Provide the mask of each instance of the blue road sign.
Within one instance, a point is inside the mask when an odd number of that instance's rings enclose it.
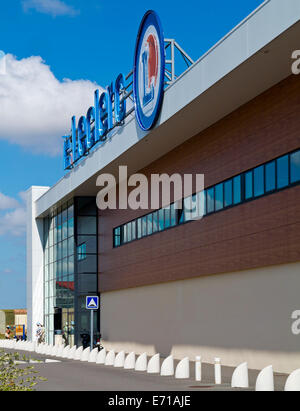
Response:
[[[86,299],[86,309],[93,310],[97,310],[99,307],[99,297],[97,296],[87,296]]]

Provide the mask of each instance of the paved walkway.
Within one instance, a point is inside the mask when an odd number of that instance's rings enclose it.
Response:
[[[90,363],[71,360],[25,352],[19,352],[28,358],[45,361],[46,358],[59,360],[59,363],[46,363],[34,364],[34,368],[38,371],[40,376],[47,378],[48,382],[41,382],[36,386],[37,391],[224,391],[233,390],[230,385],[232,375],[234,368],[222,366],[222,380],[223,384],[219,386],[214,385],[214,369],[213,365],[207,364],[202,364],[202,372],[203,380],[200,384],[193,379],[194,375],[194,363],[191,363],[190,369],[192,378],[185,380],[178,380],[173,377],[162,377],[158,375],[153,375],[142,372],[138,372]],[[279,374],[275,374],[275,383],[276,391],[282,391],[288,375]],[[249,391],[253,391],[259,370],[249,370],[249,380],[250,386]],[[12,350],[5,351],[16,352]]]

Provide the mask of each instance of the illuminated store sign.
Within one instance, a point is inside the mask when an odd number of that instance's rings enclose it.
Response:
[[[160,112],[162,103],[164,88],[165,59],[163,30],[158,15],[153,11],[148,11],[143,18],[139,29],[136,44],[133,73],[133,95],[137,122],[142,130],[149,130],[154,127]],[[77,124],[75,116],[72,118],[71,135],[64,137],[64,169],[71,169],[78,160],[89,153],[90,149],[98,143],[105,141],[109,132],[116,126],[123,126],[128,113],[126,107],[126,100],[128,96],[126,92],[125,77],[121,73],[115,81],[100,94],[99,90],[95,90],[94,105],[88,109],[86,116],[81,116]]]

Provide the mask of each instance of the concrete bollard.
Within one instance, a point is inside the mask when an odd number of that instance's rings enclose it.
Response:
[[[76,344],[75,346],[74,346],[70,349],[66,358],[70,359],[74,359],[77,348]]]
[[[119,368],[124,367],[125,359],[125,353],[126,352],[122,351],[118,353],[115,358],[114,367]]]
[[[163,376],[173,376],[174,374],[174,360],[172,355],[168,356],[163,362],[161,367],[161,371],[160,375]]]
[[[81,361],[83,362],[88,361],[90,353],[90,347],[87,347],[87,348],[83,350],[81,355],[80,360]]]
[[[98,352],[98,348],[94,348],[96,349],[93,349],[90,353],[88,361],[90,363],[96,362],[96,360]]]
[[[158,373],[160,373],[160,353],[156,354],[150,359],[148,363],[147,372],[151,374]]]
[[[74,357],[74,361],[75,360],[79,361],[81,357],[83,351],[83,347],[81,345],[78,349],[77,347]]]
[[[96,363],[97,364],[105,364],[106,354],[106,350],[104,347],[98,354],[97,356]]]
[[[141,371],[139,372],[147,371],[147,353],[143,353],[137,358],[135,366],[135,371]]]
[[[274,380],[273,367],[271,366],[267,366],[269,367],[264,368],[259,374],[256,381],[255,391],[274,391]]]
[[[286,382],[285,386],[284,391],[300,391],[300,369],[298,369],[291,373]]]
[[[136,353],[132,352],[128,354],[125,360],[124,365],[124,369],[135,369],[135,354]]]
[[[175,378],[178,379],[188,379],[190,376],[189,357],[185,357],[185,358],[181,360],[178,364],[176,368],[175,374]]]
[[[59,347],[58,345],[54,345],[52,351],[51,356],[57,356],[57,354]]]
[[[61,357],[63,358],[67,358],[70,350],[71,349],[70,345],[69,345],[64,348],[64,349]]]
[[[115,352],[116,351],[112,350],[108,352],[106,356],[105,363],[106,366],[112,366],[114,365],[115,357]]]
[[[62,345],[58,348],[57,353],[56,357],[57,356],[58,357],[62,357],[64,349],[64,346]]]
[[[215,364],[214,368],[215,372],[215,383],[216,385],[220,385],[222,384],[221,367],[221,362],[220,358],[215,358]]]
[[[240,364],[234,371],[232,376],[231,387],[234,388],[249,388],[248,366],[248,365],[245,361],[245,363]]]
[[[195,367],[195,380],[199,382],[201,382],[202,378],[202,369],[201,356],[196,356]]]

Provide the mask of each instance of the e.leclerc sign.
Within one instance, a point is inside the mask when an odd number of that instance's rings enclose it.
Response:
[[[160,113],[163,98],[164,88],[165,62],[164,37],[161,23],[157,14],[153,11],[148,11],[144,16],[140,25],[136,42],[133,72],[133,93],[136,119],[139,126],[142,130],[147,131],[154,127]],[[100,142],[104,142],[108,133],[116,126],[122,126],[126,117],[126,98],[121,98],[125,87],[125,77],[120,73],[116,80],[100,95],[99,90],[94,92],[94,105],[88,109],[86,116],[82,116],[76,125],[76,118],[72,116],[72,129],[71,136],[64,137],[64,169],[71,169],[79,159],[88,153],[93,146]]]

